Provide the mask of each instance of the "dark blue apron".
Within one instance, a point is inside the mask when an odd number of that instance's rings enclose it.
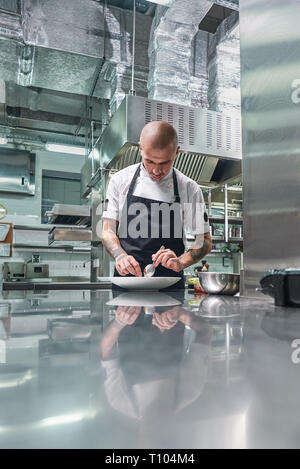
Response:
[[[145,266],[152,263],[152,255],[158,251],[163,244],[167,249],[174,251],[177,257],[181,256],[185,250],[183,239],[183,227],[181,215],[178,210],[170,210],[170,216],[166,221],[160,212],[160,218],[156,220],[151,218],[151,208],[152,204],[162,204],[170,207],[174,204],[132,195],[140,172],[141,165],[139,165],[136,171],[129,188],[127,196],[127,200],[122,211],[120,224],[126,224],[126,230],[130,223],[136,216],[129,214],[130,204],[143,204],[147,209],[143,215],[147,220],[149,237],[143,238],[142,237],[132,238],[128,232],[126,237],[119,237],[121,246],[128,255],[132,255],[140,265],[143,274]],[[183,271],[176,272],[159,265],[156,269],[154,276],[163,277],[181,277],[181,280],[176,283],[173,287],[169,287],[168,290],[184,288],[184,284]],[[180,205],[180,199],[176,174],[173,168],[174,202]],[[151,238],[151,227],[156,226],[156,232],[160,236]],[[180,227],[181,237],[178,236],[175,227]],[[114,276],[120,276],[115,268]],[[168,237],[164,237],[164,233],[169,233]],[[127,274],[128,277],[133,275]]]

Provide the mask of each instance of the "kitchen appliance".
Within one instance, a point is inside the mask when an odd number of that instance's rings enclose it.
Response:
[[[101,138],[100,155],[95,167],[96,171],[89,181],[83,165],[82,174],[86,182],[86,190],[83,196],[87,196],[97,182],[103,175],[103,169],[110,170],[119,170],[141,161],[139,150],[139,141],[141,132],[144,126],[152,121],[165,121],[173,125],[178,134],[180,151],[173,166],[198,183],[219,183],[241,174],[242,147],[241,142],[241,124],[240,113],[232,111],[228,113],[217,112],[201,108],[194,108],[137,96],[127,95],[124,99],[105,130]]]
[[[3,278],[4,282],[28,281],[32,281],[34,279],[49,279],[49,264],[31,263],[26,264],[22,262],[5,262],[3,265]]]
[[[25,279],[26,268],[26,264],[23,262],[4,262],[3,265],[3,280],[6,281],[20,281]]]
[[[35,161],[36,159],[35,154],[21,150],[4,148],[0,148],[1,169],[0,180],[1,192],[16,193],[20,195],[28,195],[33,196],[35,193]]]
[[[263,293],[272,297],[274,300],[276,306],[300,306],[300,268],[289,268],[285,269],[273,269],[266,272],[260,281],[261,289],[257,289]]]
[[[49,265],[47,264],[33,263],[28,263],[26,266],[26,270],[25,279],[50,278],[49,277]]]
[[[197,274],[201,285],[206,292],[210,294],[230,295],[234,295],[239,292],[240,282],[240,276],[239,274],[215,272],[198,272]]]

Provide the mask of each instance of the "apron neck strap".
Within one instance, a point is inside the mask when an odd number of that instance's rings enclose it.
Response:
[[[137,168],[130,185],[128,191],[128,196],[129,196],[133,195],[134,187],[135,189],[136,182],[140,174],[141,167],[143,163],[140,163]],[[176,203],[180,203],[180,199],[178,187],[178,183],[175,170],[173,167],[172,173],[174,190],[174,198]]]
[[[135,173],[132,180],[128,190],[128,194],[127,197],[133,195],[133,193],[136,183],[137,179],[139,176],[142,163],[140,164],[139,164]]]
[[[174,193],[174,198],[176,203],[180,203],[180,199],[178,187],[178,183],[176,173],[174,167],[173,170],[173,177]]]

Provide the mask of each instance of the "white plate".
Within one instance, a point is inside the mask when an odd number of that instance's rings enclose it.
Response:
[[[152,306],[156,307],[163,306],[175,306],[182,303],[177,300],[162,292],[154,291],[149,291],[145,296],[144,292],[138,291],[136,292],[128,292],[122,293],[113,299],[107,302],[106,305],[119,306],[136,306],[147,307]]]
[[[169,287],[173,285],[179,281],[182,277],[154,277],[150,278],[144,277],[110,277],[111,282],[119,287],[124,288],[130,290],[158,290]]]

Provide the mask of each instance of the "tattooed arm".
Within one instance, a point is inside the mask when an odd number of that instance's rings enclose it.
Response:
[[[182,268],[184,269],[196,263],[197,263],[209,253],[212,249],[212,242],[211,238],[210,233],[204,233],[204,238],[203,243],[201,247],[197,247],[197,238],[196,241],[195,246],[191,249],[190,249],[179,258],[181,263],[183,267]]]
[[[192,249],[190,249],[179,257],[177,257],[175,253],[169,249],[160,250],[155,254],[152,257],[155,267],[161,264],[165,267],[175,271],[175,272],[179,272],[188,267],[198,262],[210,252],[212,248],[212,242],[211,237],[209,231],[200,236],[196,236],[196,240]]]
[[[102,242],[108,253],[115,259],[117,272],[122,276],[129,274],[136,276],[142,276],[142,274],[140,266],[133,256],[128,255],[122,248],[117,233],[118,225],[118,221],[111,219],[104,219],[103,225],[102,236]]]

